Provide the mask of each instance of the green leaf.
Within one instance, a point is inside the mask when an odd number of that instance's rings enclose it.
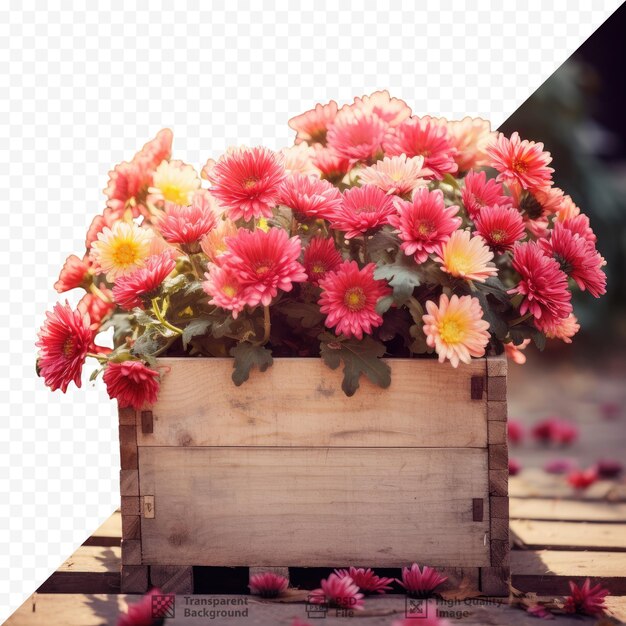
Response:
[[[484,282],[475,281],[474,284],[477,290],[481,292],[490,294],[500,301],[506,303],[510,303],[510,297],[507,293],[507,289],[498,277],[490,277]]]
[[[315,303],[293,302],[287,302],[279,306],[280,310],[288,317],[298,321],[303,328],[313,328],[321,324],[325,316],[320,311],[319,306]]]
[[[426,340],[426,336],[423,331],[423,323],[412,325],[409,330],[410,336],[414,339],[409,348],[413,354],[420,354],[430,353],[434,350],[429,347]]]
[[[412,257],[408,257],[401,252],[399,252],[394,263],[379,265],[375,270],[374,277],[380,280],[387,280],[389,285],[393,290],[393,295],[394,301],[398,304],[404,304],[413,293],[414,288],[421,284],[421,278],[420,269],[414,261]]]
[[[483,317],[489,324],[489,331],[497,338],[501,341],[505,339],[509,331],[509,326],[493,309],[485,293],[480,291],[476,291],[475,294],[478,299],[483,311]]]
[[[171,295],[185,288],[189,283],[187,278],[183,273],[178,275],[167,279],[162,283],[161,289],[163,294]]]
[[[230,350],[230,355],[234,357],[234,361],[232,379],[235,385],[239,386],[248,379],[252,368],[257,367],[262,372],[266,371],[273,363],[273,358],[270,350],[264,347],[247,342],[242,342]]]
[[[138,307],[137,307],[132,310],[132,316],[134,320],[138,325],[146,327],[159,324],[158,320],[149,315],[146,311]]]
[[[351,339],[341,339],[327,333],[322,333],[319,337],[321,342],[320,349],[321,356],[326,365],[332,369],[337,369],[342,361],[344,363],[342,389],[347,396],[352,396],[358,388],[361,375],[365,375],[371,382],[383,388],[387,388],[391,382],[390,367],[380,359],[385,353],[386,349],[384,345],[368,336],[361,340]]]
[[[154,329],[147,329],[143,334],[138,337],[133,346],[131,351],[134,356],[147,357],[154,354],[164,347],[169,340],[169,338],[164,336]]]
[[[212,320],[209,318],[198,318],[191,321],[183,330],[182,338],[183,348],[186,350],[191,339],[196,336],[205,334],[212,324]]]

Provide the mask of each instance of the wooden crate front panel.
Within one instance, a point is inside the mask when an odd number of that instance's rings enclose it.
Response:
[[[387,360],[392,369],[392,385],[385,391],[365,380],[353,398],[346,397],[341,390],[341,370],[332,371],[319,359],[276,359],[273,366],[265,373],[253,372],[250,379],[237,389],[231,381],[232,359],[172,359],[160,359],[160,364],[170,368],[162,383],[158,401],[152,408],[150,428],[137,421],[137,445],[142,446],[220,446],[385,447],[487,447],[487,398],[472,399],[472,378],[486,380],[486,360],[475,360],[456,369],[442,365],[433,360],[405,359]]]
[[[142,495],[154,496],[153,518],[141,518],[142,556],[143,564],[239,566],[333,566],[356,565],[395,567],[415,561],[440,566],[485,566],[490,564],[488,478],[486,449],[337,448],[315,449],[281,448],[187,448],[145,447],[139,449],[140,486]],[[473,521],[473,502],[477,498],[484,499],[483,521]]]

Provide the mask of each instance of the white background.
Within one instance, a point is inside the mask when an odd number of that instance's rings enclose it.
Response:
[[[198,166],[233,144],[265,144],[276,149],[291,142],[288,118],[332,97],[340,103],[382,87],[405,99],[416,113],[460,117],[467,114],[487,117],[497,127],[621,4],[617,0],[576,1],[367,2],[307,2],[307,10],[293,10],[302,3],[274,2],[97,2],[98,9],[83,10],[84,3],[11,1],[0,10],[0,234],[1,310],[0,535],[0,620],[8,616],[118,505],[118,446],[115,411],[100,383],[70,389],[67,395],[49,393],[34,371],[36,330],[57,298],[52,286],[68,253],[82,254],[85,231],[93,216],[104,207],[103,189],[111,165],[128,158],[164,125],[174,129],[174,155]]]

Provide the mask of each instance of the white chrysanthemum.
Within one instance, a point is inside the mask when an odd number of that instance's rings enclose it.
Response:
[[[185,206],[191,204],[193,195],[200,187],[201,181],[193,167],[176,160],[171,161],[163,161],[157,168],[153,176],[153,183],[149,190],[155,199],[162,199],[176,204]]]

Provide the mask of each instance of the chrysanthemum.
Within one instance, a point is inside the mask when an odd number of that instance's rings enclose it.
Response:
[[[326,180],[298,174],[294,174],[283,181],[278,194],[278,202],[290,208],[299,219],[330,219],[341,205],[342,201],[342,196],[338,189]]]
[[[463,230],[456,230],[440,247],[438,261],[441,265],[442,270],[455,277],[482,282],[491,276],[497,275],[498,270],[491,262],[494,255],[480,236],[471,236],[469,231]]]
[[[562,199],[561,204],[557,212],[556,217],[557,221],[563,221],[568,219],[573,218],[581,214],[581,209],[577,206],[569,195],[564,195]]]
[[[282,157],[264,147],[244,148],[233,149],[221,156],[210,172],[210,179],[212,183],[211,192],[229,212],[229,218],[235,221],[242,218],[246,221],[262,217],[271,217],[273,208],[277,205],[279,188],[286,175]]]
[[[364,594],[373,594],[375,593],[382,594],[392,589],[391,585],[394,581],[394,578],[380,577],[370,568],[361,568],[351,567],[348,569],[341,569],[335,570],[335,574],[341,578],[349,576]]]
[[[486,346],[490,338],[489,331],[489,323],[483,319],[483,312],[478,300],[470,296],[463,296],[459,297],[455,294],[450,298],[445,294],[441,294],[438,305],[431,301],[426,302],[427,313],[423,316],[423,328],[428,346],[435,349],[442,364],[448,358],[453,367],[458,367],[459,362],[470,363],[472,357],[480,357],[484,355]]]
[[[388,223],[390,216],[396,212],[392,197],[386,194],[380,189],[372,185],[366,185],[362,187],[354,187],[344,192],[340,206],[335,212],[331,219],[332,228],[346,232],[345,237],[349,239],[359,236]]]
[[[265,573],[256,574],[250,577],[249,588],[251,594],[258,595],[264,598],[275,598],[279,596],[287,590],[289,582],[286,577],[270,572],[263,572]]]
[[[507,437],[508,443],[514,446],[520,444],[524,438],[524,433],[525,429],[522,423],[516,420],[509,419],[507,422]]]
[[[163,592],[157,588],[153,588],[146,594],[142,598],[139,602],[133,604],[129,604],[127,613],[120,615],[117,622],[117,626],[155,626],[166,618],[171,611],[174,600],[174,596],[168,595],[163,595]],[[154,603],[154,596],[158,596],[158,603]]]
[[[566,228],[562,224],[557,222],[550,234],[549,239],[540,239],[539,244],[544,251],[558,262],[562,271],[574,280],[582,291],[588,290],[590,294],[597,298],[606,293],[606,276],[602,269],[606,262],[596,249],[594,244]]]
[[[465,207],[470,218],[475,219],[484,206],[491,206],[495,205],[506,206],[511,204],[511,198],[505,195],[503,191],[503,187],[494,179],[487,179],[485,171],[476,172],[471,170],[466,176],[464,180],[464,185],[461,192],[463,204]]]
[[[144,266],[136,269],[132,272],[117,279],[113,288],[114,300],[123,308],[130,310],[137,306],[143,308],[145,301],[157,295],[160,286],[177,264],[167,252],[157,256],[152,256],[146,259]]]
[[[543,467],[544,471],[551,474],[564,474],[568,473],[576,468],[577,466],[576,462],[572,459],[568,458],[555,458],[545,463]]]
[[[327,579],[323,579],[320,584],[320,588],[313,590],[309,596],[308,601],[315,604],[326,604],[329,606],[358,610],[363,610],[363,594],[359,592],[359,588],[349,576],[341,577],[332,572]]]
[[[326,144],[326,138],[329,127],[333,124],[338,111],[338,106],[336,102],[332,100],[324,105],[318,103],[315,108],[292,118],[288,121],[288,125],[297,133],[295,141],[297,143],[306,142],[310,144]]]
[[[164,160],[169,160],[172,153],[173,132],[168,128],[164,128],[158,132],[154,139],[148,141],[137,155],[141,158],[146,160],[151,168],[156,168]]]
[[[532,434],[534,439],[546,444],[552,444],[562,446],[566,446],[571,444],[579,438],[579,431],[575,424],[565,419],[558,417],[550,417],[535,424],[532,430]]]
[[[420,569],[419,564],[413,563],[410,568],[405,566],[402,570],[402,580],[397,580],[405,589],[408,596],[418,598],[428,598],[436,588],[445,582],[448,578],[440,574],[436,569],[426,566]]]
[[[391,96],[387,90],[380,90],[368,95],[355,98],[353,106],[365,112],[375,114],[389,126],[394,127],[398,125],[412,114],[410,107],[402,100]]]
[[[483,207],[475,221],[475,232],[482,237],[490,248],[496,253],[500,254],[507,250],[511,250],[516,242],[524,238],[526,233],[523,219],[520,213],[515,209],[509,206],[501,206],[495,205]]]
[[[90,250],[94,242],[97,241],[98,235],[106,228],[112,228],[115,223],[120,219],[119,214],[113,209],[109,207],[106,207],[101,214],[96,215],[93,219],[89,227],[86,235],[85,244],[87,250]]]
[[[122,362],[111,362],[106,366],[103,376],[109,397],[118,401],[120,408],[131,407],[135,409],[140,409],[146,404],[155,404],[159,388],[159,372],[151,369],[142,362],[135,360],[127,360]]]
[[[57,292],[62,293],[80,287],[84,287],[90,282],[91,274],[90,270],[91,262],[88,256],[81,259],[73,254],[68,256],[62,268],[57,281],[55,282],[54,287]]]
[[[379,299],[391,293],[386,281],[374,279],[375,266],[372,262],[360,270],[356,261],[345,261],[336,271],[326,275],[319,283],[323,291],[319,300],[321,312],[327,315],[325,323],[328,328],[335,328],[335,334],[362,339],[363,333],[371,334],[373,328],[382,325],[382,318],[376,311],[376,305]]]
[[[480,118],[465,117],[461,120],[447,121],[447,128],[452,146],[456,149],[455,162],[457,163],[459,172],[465,172],[487,164],[487,156],[485,150],[493,135],[489,122]]]
[[[520,462],[515,459],[511,458],[509,458],[508,463],[508,472],[509,476],[516,476],[522,470],[522,466]]]
[[[88,316],[90,323],[90,328],[94,333],[98,332],[102,324],[116,308],[112,291],[106,287],[104,281],[98,287],[100,293],[87,292],[78,303],[76,308],[79,313],[84,316]]]
[[[245,288],[246,304],[254,306],[260,303],[267,307],[280,290],[290,292],[294,282],[304,282],[307,277],[304,268],[297,260],[301,252],[301,243],[298,237],[289,238],[286,232],[279,228],[271,228],[266,232],[260,229],[253,231],[240,229],[236,237],[227,239],[228,250],[224,255],[223,264],[236,274],[241,285]]]
[[[514,363],[518,365],[522,365],[526,363],[527,358],[523,351],[530,343],[531,339],[525,339],[522,343],[517,345],[511,342],[504,344],[504,350],[505,356],[509,359]]]
[[[574,314],[570,314],[569,316],[563,319],[559,319],[555,324],[550,326],[545,329],[546,337],[553,339],[558,339],[568,344],[572,343],[572,337],[580,330],[580,326],[576,317]]]
[[[591,467],[584,470],[577,470],[575,469],[570,472],[567,477],[567,481],[574,489],[583,491],[598,481],[599,477],[596,467]]]
[[[424,158],[420,156],[408,158],[403,154],[395,157],[385,157],[371,166],[363,169],[359,173],[359,182],[364,185],[374,185],[389,194],[404,196],[409,195],[414,189],[427,185],[427,178],[430,172],[424,169]]]
[[[445,206],[443,194],[440,190],[430,191],[426,188],[420,188],[415,191],[412,202],[400,200],[396,201],[397,214],[389,216],[389,223],[397,228],[402,241],[401,248],[407,256],[413,255],[417,263],[422,263],[427,260],[429,255],[439,250],[440,247],[461,224],[461,218],[455,217],[459,209],[458,206]]]
[[[235,223],[228,219],[218,221],[217,226],[203,237],[200,242],[201,249],[208,258],[211,263],[217,263],[220,256],[227,250],[227,246],[226,242],[227,238],[236,236],[238,229]]]
[[[537,242],[516,243],[513,252],[513,267],[521,276],[520,283],[509,293],[518,293],[524,295],[520,308],[520,313],[524,315],[529,312],[534,316],[535,326],[540,330],[551,328],[561,320],[567,318],[572,311],[571,294],[568,289],[567,276],[561,269],[557,261],[545,254]]]
[[[316,151],[313,161],[316,167],[320,170],[322,178],[334,184],[337,184],[342,181],[347,173],[351,169],[351,164],[349,159],[338,154],[334,150],[327,148],[321,148]]]
[[[67,301],[65,304],[57,303],[51,312],[46,312],[46,319],[38,334],[38,340],[35,345],[39,348],[37,363],[40,376],[44,378],[45,384],[52,390],[60,389],[65,393],[70,382],[74,381],[77,387],[81,387],[81,372],[93,338],[89,317],[71,309]]]
[[[191,203],[193,195],[200,187],[201,182],[194,168],[190,165],[184,163],[178,160],[164,161],[156,168],[153,176],[152,185],[149,190],[151,195],[154,200],[162,200],[181,205],[187,205]]]
[[[562,220],[558,220],[556,221],[562,223],[563,227],[575,234],[594,244],[596,243],[597,238],[590,225],[590,222],[588,216],[581,213]]]
[[[200,248],[199,243],[200,239],[216,227],[218,220],[215,201],[209,192],[199,192],[194,195],[191,205],[183,206],[169,203],[165,204],[165,214],[158,224],[158,228],[167,242],[180,245],[187,253],[197,253]]]
[[[284,159],[284,165],[285,171],[289,174],[300,174],[308,176],[320,177],[320,171],[315,165],[313,160],[317,152],[315,148],[305,143],[300,143],[289,147],[281,149],[280,153]]]
[[[231,311],[233,318],[237,319],[238,315],[245,307],[248,297],[244,288],[239,281],[236,272],[227,267],[220,267],[219,265],[211,264],[207,273],[205,273],[206,280],[202,284],[204,291],[212,297],[209,303]]]
[[[347,159],[353,164],[359,162],[370,163],[383,156],[383,144],[389,128],[387,124],[375,114],[352,108],[344,108],[337,116],[334,123],[328,131],[328,146],[339,155]]]
[[[121,216],[125,209],[130,206],[131,201],[138,203],[143,202],[153,179],[153,171],[148,167],[148,163],[144,160],[135,158],[130,162],[125,161],[117,165],[109,173],[109,180],[104,192],[107,197],[107,206]]]
[[[551,177],[554,170],[548,166],[552,159],[550,153],[543,150],[543,143],[537,143],[526,140],[521,140],[518,133],[514,132],[509,140],[504,134],[500,133],[497,138],[487,146],[486,150],[490,160],[490,165],[499,172],[498,181],[502,182],[519,184],[522,188],[532,190],[540,189],[552,185]]]
[[[442,179],[446,173],[453,173],[457,171],[458,167],[455,161],[456,150],[453,146],[446,127],[429,118],[412,117],[406,120],[394,129],[393,134],[388,135],[385,144],[385,153],[391,156],[404,154],[408,157],[424,156],[424,168],[432,172],[430,178]]]
[[[303,264],[307,274],[309,282],[316,284],[330,272],[334,272],[342,262],[342,256],[336,248],[333,238],[314,237],[309,243],[304,252]]]
[[[112,282],[118,277],[131,272],[138,267],[142,266],[145,260],[150,255],[150,245],[153,234],[150,229],[140,227],[133,222],[120,222],[115,222],[112,228],[105,227],[97,236],[97,240],[92,245],[90,256],[97,268],[106,274],[108,280]]]

